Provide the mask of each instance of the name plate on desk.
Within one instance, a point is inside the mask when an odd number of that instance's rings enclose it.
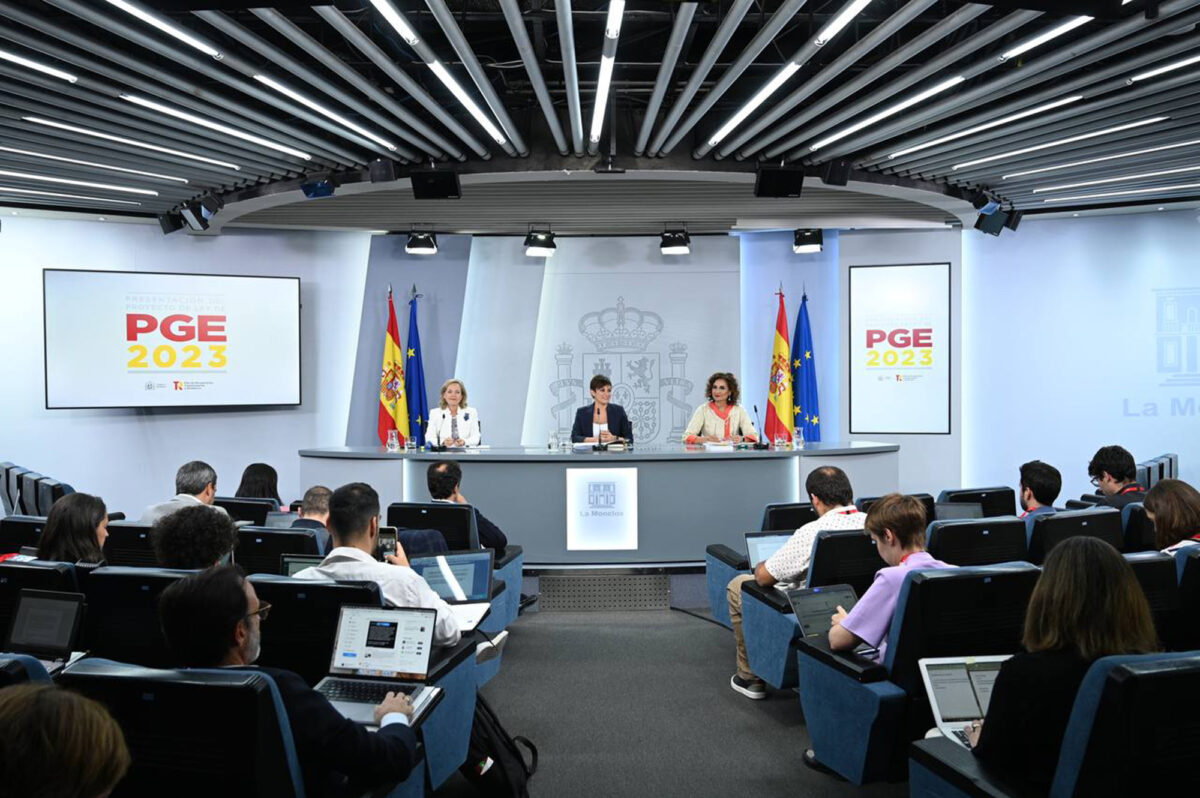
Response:
[[[567,551],[602,550],[634,550],[638,549],[637,488],[637,468],[566,468],[566,485]]]

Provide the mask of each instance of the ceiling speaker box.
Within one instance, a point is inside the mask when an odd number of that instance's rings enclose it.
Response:
[[[410,175],[414,198],[419,200],[432,199],[461,199],[461,190],[458,173],[447,170],[433,170],[429,171],[414,171]]]
[[[806,169],[802,166],[760,166],[756,172],[756,179],[754,189],[754,196],[764,198],[795,198],[801,195]]]
[[[847,186],[851,167],[849,160],[836,159],[827,162],[822,165],[821,179],[826,185],[843,186]]]
[[[380,158],[372,161],[368,164],[369,179],[371,183],[393,182],[397,179],[396,175],[395,162],[387,159]]]

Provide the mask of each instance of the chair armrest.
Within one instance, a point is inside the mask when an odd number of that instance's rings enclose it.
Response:
[[[742,591],[751,595],[756,599],[773,608],[782,614],[792,614],[792,609],[785,595],[779,590],[772,586],[765,587],[753,581],[747,581],[742,584]]]
[[[504,580],[494,580],[493,582],[490,599],[494,602],[498,596],[505,592],[507,585]]]
[[[807,655],[861,683],[868,683],[886,681],[889,675],[885,667],[879,663],[851,652],[833,651],[829,646],[828,638],[816,637],[796,640],[799,654]]]
[[[913,741],[909,750],[910,760],[922,766],[947,783],[973,798],[1031,798],[1035,793],[1017,788],[990,775],[971,751],[944,737]]]
[[[477,644],[481,641],[482,637],[474,632],[466,632],[455,646],[435,646],[432,653],[429,671],[425,682],[432,684],[443,675],[456,667],[469,656],[473,656]]]
[[[512,544],[508,544],[505,548],[503,555],[497,552],[493,562],[493,569],[499,569],[509,564],[516,558],[523,554],[523,546]]]
[[[747,560],[746,556],[723,544],[713,544],[706,547],[706,554],[707,554],[737,570],[748,570],[751,566]]]

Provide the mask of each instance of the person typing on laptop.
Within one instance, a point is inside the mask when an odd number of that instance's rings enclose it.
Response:
[[[288,717],[307,794],[314,797],[361,793],[373,788],[403,781],[419,762],[416,732],[408,725],[413,703],[402,693],[389,693],[373,711],[378,733],[348,719],[293,672],[275,668],[257,668],[273,678]],[[162,630],[175,664],[182,667],[221,667],[250,669],[259,656],[261,626],[267,619],[270,606],[259,601],[253,587],[237,566],[221,566],[181,579],[162,591],[159,608]]]
[[[421,576],[411,569],[402,548],[397,544],[396,554],[386,554],[384,563],[375,559],[380,523],[380,500],[375,490],[365,483],[350,483],[335,490],[330,498],[328,525],[335,546],[319,566],[305,569],[295,574],[295,578],[372,581],[377,583],[386,603],[396,607],[423,607],[437,610],[434,644],[443,646],[456,645],[461,637],[461,629],[450,606],[433,591]]]
[[[766,698],[766,684],[750,671],[742,630],[742,584],[753,579],[762,586],[780,585],[781,589],[800,585],[808,568],[813,542],[819,532],[825,530],[863,530],[866,516],[853,506],[853,489],[845,472],[834,466],[816,468],[806,479],[805,488],[819,517],[799,528],[783,546],[767,559],[755,564],[753,574],[740,574],[727,584],[727,598],[735,637],[737,669],[730,682],[732,689],[751,699]]]

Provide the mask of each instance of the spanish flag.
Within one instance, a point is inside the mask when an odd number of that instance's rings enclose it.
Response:
[[[778,293],[779,303],[770,374],[768,407],[764,433],[766,443],[779,438],[792,441],[794,426],[792,374],[787,318],[782,287]]]
[[[401,444],[409,437],[409,421],[407,401],[405,390],[404,351],[401,346],[397,320],[392,299],[392,294],[389,288],[388,299],[388,322],[385,336],[380,384],[380,401],[378,421],[378,434],[382,444],[386,444],[389,430],[397,430]]]

